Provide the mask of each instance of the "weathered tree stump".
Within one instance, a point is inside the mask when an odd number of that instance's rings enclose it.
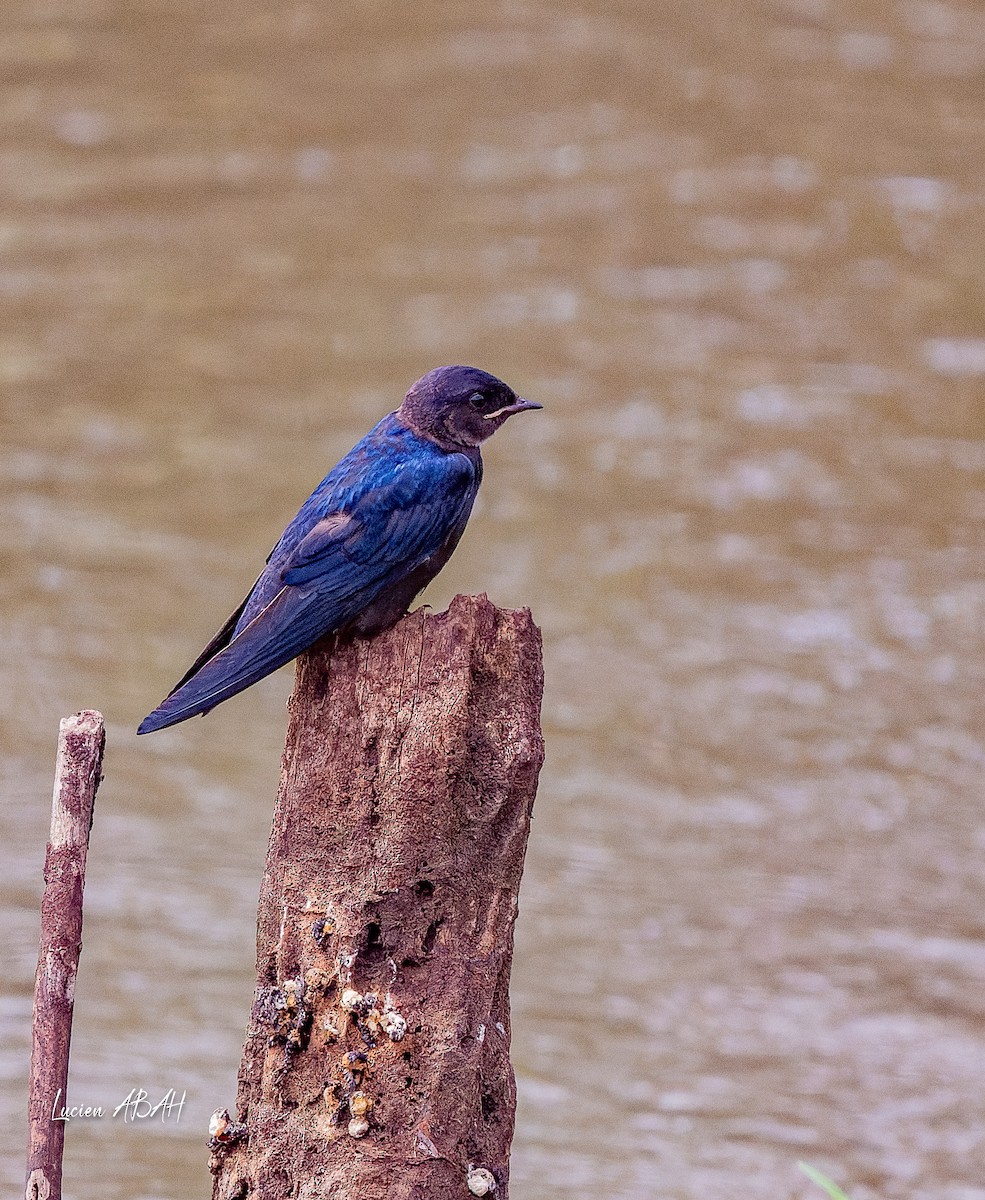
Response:
[[[441,1200],[508,1191],[508,1161],[515,1111],[508,996],[517,897],[543,747],[539,719],[543,680],[540,635],[527,610],[499,611],[484,597],[458,597],[443,614],[414,613],[375,639],[319,648],[300,657],[258,916],[258,983],[239,1076],[236,1122],[217,1112],[211,1125],[215,1200],[331,1197],[335,1200]]]
[[[76,976],[80,957],[86,860],[96,792],[100,781],[105,735],[102,714],[88,709],[60,722],[50,833],[44,868],[45,887],[42,899],[40,945],[35,985],[29,1094],[29,1141],[25,1195],[28,1200],[60,1200],[65,1121],[57,1117],[67,1104],[66,1095]]]

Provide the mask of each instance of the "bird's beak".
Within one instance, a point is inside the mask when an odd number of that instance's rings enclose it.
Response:
[[[524,411],[542,409],[543,405],[537,402],[528,400],[519,397],[514,404],[500,408],[494,412],[484,415],[487,420],[504,416],[509,416]]]

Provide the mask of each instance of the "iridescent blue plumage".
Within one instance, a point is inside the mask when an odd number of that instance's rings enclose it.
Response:
[[[473,367],[438,367],[416,383],[397,412],[388,415],[324,478],[287,527],[252,590],[162,704],[141,723],[138,733],[151,732],[205,712],[275,670],[328,633],[370,636],[399,620],[415,596],[446,563],[465,527],[483,474],[479,444],[514,413],[541,406],[521,399],[501,381]]]

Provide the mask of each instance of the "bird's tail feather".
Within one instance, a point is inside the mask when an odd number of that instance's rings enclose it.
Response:
[[[317,640],[326,628],[325,614],[316,592],[305,594],[304,589],[292,588],[281,591],[268,606],[227,645],[202,665],[195,674],[175,690],[141,722],[137,732],[143,734],[173,725],[205,712],[263,678],[288,662]]]

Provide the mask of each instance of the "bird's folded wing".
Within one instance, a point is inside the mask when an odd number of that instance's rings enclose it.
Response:
[[[210,709],[285,664],[328,632],[343,627],[367,608],[381,593],[437,551],[470,507],[475,491],[475,471],[465,455],[444,455],[423,463],[403,465],[388,481],[366,490],[350,504],[350,511],[331,513],[317,522],[281,562],[276,548],[266,571],[278,571],[282,585],[270,601],[228,641],[229,635],[245,606],[241,606],[201,655],[194,668],[140,727],[141,733],[172,724]]]
[[[173,695],[199,671],[203,665],[229,644],[241,616],[249,599],[248,595],[204,648],[198,657],[191,665],[182,678],[178,680],[168,695]]]
[[[419,462],[404,462],[386,482],[366,490],[342,512],[331,513],[320,521],[303,537],[281,568],[281,579],[290,586],[317,579],[323,587],[334,589],[341,581],[345,587],[358,579],[360,587],[398,571],[402,575],[436,552],[459,521],[466,505],[470,506],[475,493],[475,470],[468,457],[454,453]]]

